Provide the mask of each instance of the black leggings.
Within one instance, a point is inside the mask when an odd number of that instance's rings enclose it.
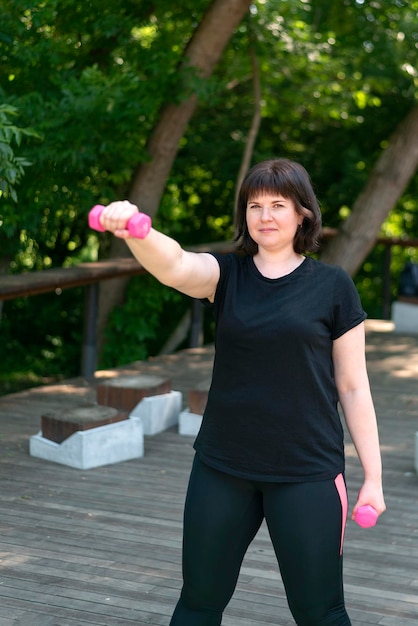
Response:
[[[273,483],[252,481],[235,477],[216,470],[201,462],[196,455],[193,465],[185,505],[183,549],[183,589],[169,626],[220,626],[223,612],[234,592],[243,558],[265,517],[279,566],[291,612],[298,626],[351,626],[344,604],[342,577],[342,543],[347,511],[347,495],[342,475],[333,480],[304,483]]]

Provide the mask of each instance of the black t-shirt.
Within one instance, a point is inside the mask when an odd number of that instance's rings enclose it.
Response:
[[[343,431],[337,407],[338,399],[334,378],[332,355],[332,341],[363,321],[366,317],[352,279],[340,267],[325,264],[307,257],[298,268],[286,276],[276,279],[264,278],[256,267],[251,256],[215,255],[220,265],[220,278],[212,308],[216,321],[215,354],[212,381],[202,422],[194,447],[204,462],[227,473],[256,480],[290,482],[331,479],[344,470],[344,454]]]

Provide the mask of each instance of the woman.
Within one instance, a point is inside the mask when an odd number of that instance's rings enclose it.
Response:
[[[158,280],[190,296],[204,300],[216,318],[216,349],[212,381],[202,425],[194,445],[196,451],[185,504],[183,555],[183,589],[170,623],[174,626],[220,626],[222,613],[233,594],[245,552],[265,519],[276,554],[291,611],[298,626],[346,626],[351,624],[344,605],[342,577],[342,549],[347,510],[347,496],[344,478],[343,431],[337,407],[339,402],[364,471],[364,481],[351,514],[353,519],[358,508],[369,503],[380,515],[385,509],[381,477],[381,463],[376,420],[365,363],[364,313],[351,278],[340,268],[322,263],[304,255],[316,249],[321,222],[320,210],[307,172],[301,165],[283,158],[260,163],[249,171],[240,190],[236,215],[237,239],[244,256],[185,252],[174,240],[152,229],[143,240],[131,239],[125,225],[138,209],[128,202],[114,202],[105,209],[101,217],[102,227],[125,239],[136,258]]]

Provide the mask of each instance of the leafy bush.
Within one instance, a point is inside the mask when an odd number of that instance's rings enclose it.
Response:
[[[2,356],[0,363],[0,394],[9,393],[25,388],[79,375],[81,362],[83,311],[84,293],[82,289],[70,289],[58,294],[53,293],[7,301],[3,304],[0,339],[0,352]]]
[[[174,290],[159,284],[150,274],[133,278],[129,284],[124,304],[113,311],[104,334],[104,344],[98,368],[117,367],[138,360],[143,360],[158,353],[177,325],[181,317],[187,310],[191,303],[190,299]]]

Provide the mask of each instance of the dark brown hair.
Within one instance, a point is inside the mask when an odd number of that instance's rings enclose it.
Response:
[[[258,245],[249,234],[246,219],[247,203],[259,193],[278,194],[285,198],[293,200],[296,212],[304,217],[301,227],[296,232],[293,245],[295,251],[299,254],[318,250],[318,239],[321,228],[321,211],[308,173],[303,166],[296,162],[283,158],[262,161],[251,168],[246,175],[239,191],[235,217],[235,226],[236,232],[235,239],[238,243],[238,248],[253,256],[258,252]]]

